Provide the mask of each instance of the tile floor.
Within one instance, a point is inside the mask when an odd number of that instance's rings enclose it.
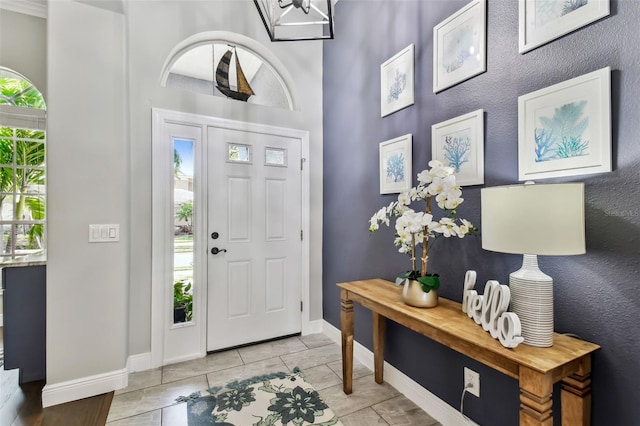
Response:
[[[379,385],[375,383],[372,372],[354,360],[353,393],[346,396],[342,391],[341,348],[322,333],[301,337],[293,337],[213,354],[201,359],[166,366],[159,369],[129,374],[129,387],[115,392],[106,426],[186,426],[186,403],[175,404],[175,397],[186,396],[196,391],[201,391],[213,386],[221,386],[231,381],[279,371],[290,371],[297,366],[345,426],[402,425],[441,426],[438,422],[388,384]]]

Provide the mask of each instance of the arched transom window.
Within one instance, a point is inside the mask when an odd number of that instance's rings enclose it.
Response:
[[[203,41],[182,50],[173,60],[164,82],[167,87],[178,88],[198,93],[228,98],[233,100],[287,109],[293,109],[291,96],[282,78],[268,62],[250,48],[231,41]]]

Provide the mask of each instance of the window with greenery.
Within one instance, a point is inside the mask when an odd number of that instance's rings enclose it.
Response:
[[[0,251],[0,262],[23,260],[26,256],[43,252],[45,247],[45,207],[46,203],[45,182],[45,146],[44,113],[34,114],[32,110],[45,110],[46,106],[42,94],[24,77],[10,70],[0,67],[0,231],[2,237]]]
[[[193,319],[193,239],[194,231],[193,227],[194,187],[194,141],[174,138],[174,193],[173,206],[175,214],[174,219],[174,275],[173,283],[174,305],[174,324],[188,322]]]

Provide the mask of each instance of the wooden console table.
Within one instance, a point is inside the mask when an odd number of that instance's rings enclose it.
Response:
[[[398,323],[509,376],[518,380],[520,389],[520,426],[552,426],[552,394],[554,382],[562,381],[561,401],[563,425],[589,425],[591,408],[591,353],[599,349],[598,345],[556,333],[553,346],[548,348],[540,348],[522,344],[512,349],[505,348],[479,325],[461,311],[461,304],[440,297],[438,307],[425,309],[408,306],[401,300],[401,288],[386,280],[375,279],[341,283],[337,284],[341,291],[341,317],[343,372],[343,389],[346,394],[352,393],[354,313],[353,302],[357,303],[371,310],[373,315],[373,344],[375,381],[380,384],[383,380],[385,325],[386,318]]]

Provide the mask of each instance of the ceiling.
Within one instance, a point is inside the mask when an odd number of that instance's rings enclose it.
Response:
[[[2,0],[0,3],[0,9],[3,9],[24,14],[47,19],[47,4],[48,0]],[[75,1],[108,10],[122,14],[124,13],[124,0],[73,0]]]

